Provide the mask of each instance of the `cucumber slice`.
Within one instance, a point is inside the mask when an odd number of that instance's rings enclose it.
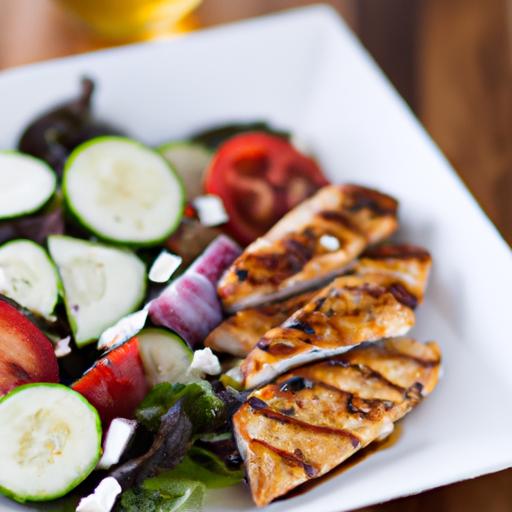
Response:
[[[176,334],[168,330],[160,328],[146,328],[136,335],[139,341],[139,350],[148,382],[152,386],[162,382],[181,383],[187,383],[198,379],[188,374],[188,372],[193,356],[193,352],[183,339]]]
[[[77,147],[72,153],[66,163],[63,179],[63,190],[66,203],[70,211],[81,225],[98,237],[112,242],[138,246],[149,246],[158,244],[167,238],[178,226],[183,214],[185,195],[183,184],[172,168],[160,154],[145,146],[128,138],[108,136],[95,138]]]
[[[94,469],[101,454],[101,424],[98,413],[80,394],[61,384],[26,384],[15,389],[0,399],[0,492],[20,502],[50,500],[64,495],[85,479]]]
[[[75,341],[79,347],[96,340],[106,329],[137,308],[145,297],[146,283],[146,271],[143,262],[131,251],[60,235],[53,235],[48,238],[49,253],[56,264],[63,283],[65,304]]]
[[[14,151],[0,151],[0,219],[9,219],[33,213],[45,206],[53,195],[56,189],[57,178],[55,173],[45,162],[30,156]]]
[[[53,311],[58,300],[60,283],[56,269],[45,250],[37,244],[29,240],[19,239],[7,243],[0,247],[0,293],[14,300],[22,306],[35,313],[49,318]]]
[[[203,180],[205,172],[212,158],[213,153],[207,148],[199,143],[184,141],[176,141],[161,145],[158,150],[162,155],[174,168],[180,176],[184,183],[187,197],[190,200],[204,193]]]

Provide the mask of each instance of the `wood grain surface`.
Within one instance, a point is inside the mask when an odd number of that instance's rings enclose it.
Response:
[[[512,237],[512,0],[331,0],[326,2],[336,8],[347,20],[414,110],[503,235],[511,243]],[[48,0],[0,0],[0,69],[58,56],[73,54],[104,46],[109,43],[99,39]],[[508,512],[512,510],[512,469],[366,509],[365,512]],[[308,0],[206,0],[197,15],[201,25],[212,25],[313,3]]]

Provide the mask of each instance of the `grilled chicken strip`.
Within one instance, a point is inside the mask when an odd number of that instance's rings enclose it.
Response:
[[[285,300],[242,310],[229,317],[211,332],[204,341],[205,346],[219,352],[225,352],[238,357],[244,357],[251,351],[262,336],[269,330],[285,321],[288,317],[308,302],[319,290],[313,290]]]
[[[440,363],[440,348],[433,342],[423,344],[411,339],[394,339],[360,346],[342,355],[295,370],[253,393],[233,417],[233,426],[238,446],[244,461],[253,499],[258,506],[263,506],[306,481],[320,477],[375,440],[383,438],[393,430],[393,423],[404,416],[435,388],[438,380]]]
[[[242,378],[246,388],[258,387],[293,367],[344,352],[363,342],[405,335],[414,324],[415,320],[414,308],[423,298],[431,265],[430,255],[423,249],[410,246],[393,246],[376,249],[355,265],[356,274],[339,277],[313,297],[310,301],[279,326],[268,331],[258,342],[241,365]]]
[[[396,245],[385,245],[375,248],[368,249],[360,258],[356,263],[354,267],[354,272],[359,275],[376,274],[382,274],[394,279],[405,287],[409,293],[415,297],[420,304],[422,302],[431,266],[431,257],[427,250],[420,247],[406,244],[400,244]]]
[[[316,286],[345,271],[347,265],[370,244],[378,243],[392,234],[397,229],[397,202],[392,198],[374,190],[354,185],[331,185],[325,187],[288,213],[263,237],[250,244],[221,279],[217,289],[225,310],[230,312],[285,298]]]
[[[314,290],[280,301],[242,310],[228,318],[210,333],[204,343],[215,351],[228,353],[238,357],[245,357],[256,345],[266,332],[282,323],[297,310],[305,305],[319,290]],[[430,257],[425,251],[416,247],[405,245],[391,245],[368,251],[355,263],[354,270],[356,274],[363,275],[370,273],[376,273],[397,276],[397,280],[406,282],[411,293],[421,301],[423,293],[423,288],[426,281],[428,268],[422,264],[422,259]],[[415,259],[417,264],[415,269]]]

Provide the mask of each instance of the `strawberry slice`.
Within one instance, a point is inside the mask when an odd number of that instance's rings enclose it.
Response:
[[[137,338],[133,338],[109,352],[95,363],[81,378],[72,385],[73,389],[83,395],[98,411],[104,425],[107,426],[115,417],[132,418],[136,408],[148,392],[149,386],[145,376],[142,362],[139,352],[139,344]]]
[[[0,299],[0,396],[17,386],[32,382],[59,382],[59,374],[57,361],[52,344],[46,336],[24,315],[12,305]]]

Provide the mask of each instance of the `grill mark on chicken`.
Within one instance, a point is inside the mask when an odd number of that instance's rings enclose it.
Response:
[[[382,297],[385,293],[390,292],[395,298],[399,302],[411,309],[415,309],[418,304],[418,299],[414,294],[410,292],[400,283],[393,283],[387,286],[380,286],[373,283],[365,283],[360,286],[346,286],[345,289],[352,292],[366,293],[376,299]]]
[[[416,246],[405,244],[393,245],[395,244],[388,244],[373,248],[368,248],[361,256],[361,258],[379,259],[383,260],[388,259],[409,259],[414,258],[423,262],[431,260],[431,256],[429,252],[423,248]]]
[[[350,193],[347,195],[348,201],[348,210],[354,212],[364,209],[369,209],[376,215],[395,215],[397,210],[397,206],[396,202],[388,200],[389,198],[384,197],[380,194],[372,189],[368,189],[354,185],[345,185],[345,190]]]
[[[374,299],[378,299],[384,295],[388,290],[387,288],[371,282],[368,282],[361,285],[355,286],[345,286],[344,289],[350,292],[362,294],[367,294],[374,298]],[[333,289],[331,296],[339,296],[338,290]]]
[[[265,409],[268,407],[267,403],[260,399],[256,397],[253,396],[248,398],[247,402],[254,410],[258,410]]]
[[[319,385],[332,391],[337,390],[339,394],[342,394],[346,396],[346,412],[355,415],[367,417],[371,419],[376,416],[380,408],[384,408],[385,410],[389,410],[397,404],[391,400],[375,399],[365,399],[358,396],[357,394],[348,392],[325,383],[319,382]]]
[[[302,467],[308,478],[313,478],[318,474],[318,469],[312,465],[305,462],[298,454],[297,449],[295,450],[293,454],[283,450],[277,448],[262,440],[258,439],[255,439],[250,442],[252,443],[259,444],[278,455],[280,457],[288,464],[294,466]],[[300,452],[302,456],[302,452]]]
[[[306,322],[302,322],[298,320],[292,320],[289,322],[285,322],[283,325],[288,328],[298,330],[303,332],[309,335],[314,335],[315,333],[315,329]]]
[[[414,310],[418,304],[418,298],[412,293],[407,290],[402,284],[398,283],[392,283],[388,288],[388,289],[396,299],[404,305]]]
[[[327,221],[339,224],[356,233],[363,234],[360,228],[350,219],[348,215],[340,211],[330,210],[322,210],[317,215],[318,217]]]
[[[262,346],[266,347],[262,350],[273,356],[290,356],[298,351],[298,347],[296,343],[291,344],[287,342],[279,342],[273,343],[269,341],[267,345],[267,340],[264,339],[258,342],[258,347]]]
[[[242,282],[246,280],[248,276],[248,271],[244,269],[237,269],[235,272],[239,281]]]
[[[387,386],[394,389],[405,396],[407,389],[398,385],[385,377],[377,371],[365,365],[350,363],[347,361],[340,358],[343,356],[337,356],[319,364],[324,364],[330,366],[340,366],[346,368],[351,368],[356,370],[361,373],[363,378],[367,380],[376,380],[381,382]]]
[[[311,231],[307,229],[298,233],[293,233],[283,238],[281,251],[277,252],[269,252],[255,253],[247,255],[243,264],[245,268],[243,269],[245,277],[243,280],[249,284],[255,286],[262,284],[277,284],[301,271],[304,267],[314,256],[317,243],[316,238],[311,236]],[[251,272],[250,269],[258,269],[258,272]],[[234,271],[238,274],[239,268]]]
[[[422,392],[424,387],[422,383],[420,382],[416,382],[407,390],[406,394],[406,398],[413,401],[418,402],[422,400],[423,396],[422,397]]]
[[[315,300],[315,308],[316,310],[320,310],[322,307],[326,299],[326,297],[321,297]]]
[[[256,347],[263,351],[267,352],[270,346],[270,340],[266,339],[267,338],[262,338],[257,342]]]
[[[309,379],[299,376],[294,376],[282,382],[279,383],[279,390],[282,392],[296,392],[300,391],[304,389],[311,389],[313,386],[313,382]]]

